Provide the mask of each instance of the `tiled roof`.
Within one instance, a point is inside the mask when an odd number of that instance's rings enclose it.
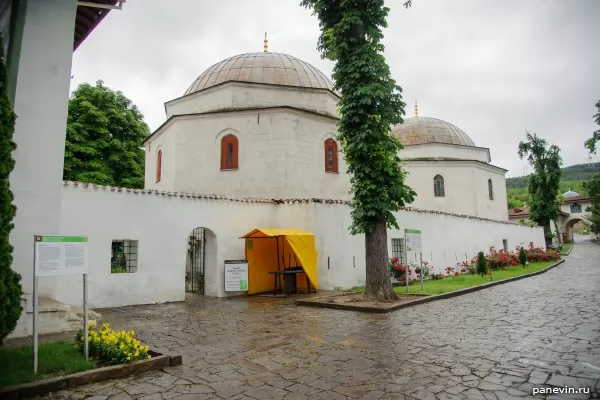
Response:
[[[312,88],[325,89],[333,91],[333,82],[320,70],[308,63],[286,54],[271,52],[257,52],[237,55],[226,59],[211,66],[199,76],[195,80],[185,93],[187,95],[230,81],[237,81]]]

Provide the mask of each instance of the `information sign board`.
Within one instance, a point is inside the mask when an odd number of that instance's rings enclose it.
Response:
[[[88,236],[46,236],[36,235],[34,244],[35,258],[35,276],[51,276],[88,274]]]
[[[416,253],[421,253],[422,251],[421,230],[407,229],[405,230],[406,242],[406,248],[407,252]]]
[[[248,291],[248,260],[225,260],[225,292],[231,292]]]

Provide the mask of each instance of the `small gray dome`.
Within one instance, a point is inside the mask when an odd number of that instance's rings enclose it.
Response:
[[[312,65],[287,54],[268,52],[257,52],[242,54],[228,58],[210,67],[199,76],[186,91],[186,95],[206,89],[228,81],[238,81],[312,88],[326,89],[333,91],[333,83],[326,75]]]
[[[445,143],[452,144],[475,147],[473,140],[463,131],[451,123],[436,118],[416,116],[417,117],[407,118],[403,124],[396,125],[392,129],[392,134],[404,145],[412,145],[430,143]]]
[[[577,197],[581,196],[576,192],[570,190],[564,193],[563,194],[563,198],[566,199]]]

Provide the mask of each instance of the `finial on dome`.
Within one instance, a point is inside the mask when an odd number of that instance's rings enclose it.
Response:
[[[418,117],[419,116],[418,103],[419,102],[415,101],[415,117]]]
[[[264,47],[264,51],[265,53],[268,52],[268,45],[267,32],[265,32]]]

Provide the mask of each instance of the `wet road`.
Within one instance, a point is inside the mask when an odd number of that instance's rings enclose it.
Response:
[[[84,398],[95,396],[94,400],[139,398],[154,399],[342,399],[346,398],[443,400],[574,399],[600,398],[600,247],[590,243],[578,243],[563,265],[544,274],[451,299],[434,302],[382,315],[298,307],[286,301],[264,298],[220,300],[193,296],[184,303],[128,307],[100,311],[105,321],[120,329],[134,329],[141,339],[159,352],[183,355],[183,365],[120,380],[109,381],[55,394],[47,398]],[[538,394],[532,398],[533,389],[575,387],[589,389],[591,394]]]

